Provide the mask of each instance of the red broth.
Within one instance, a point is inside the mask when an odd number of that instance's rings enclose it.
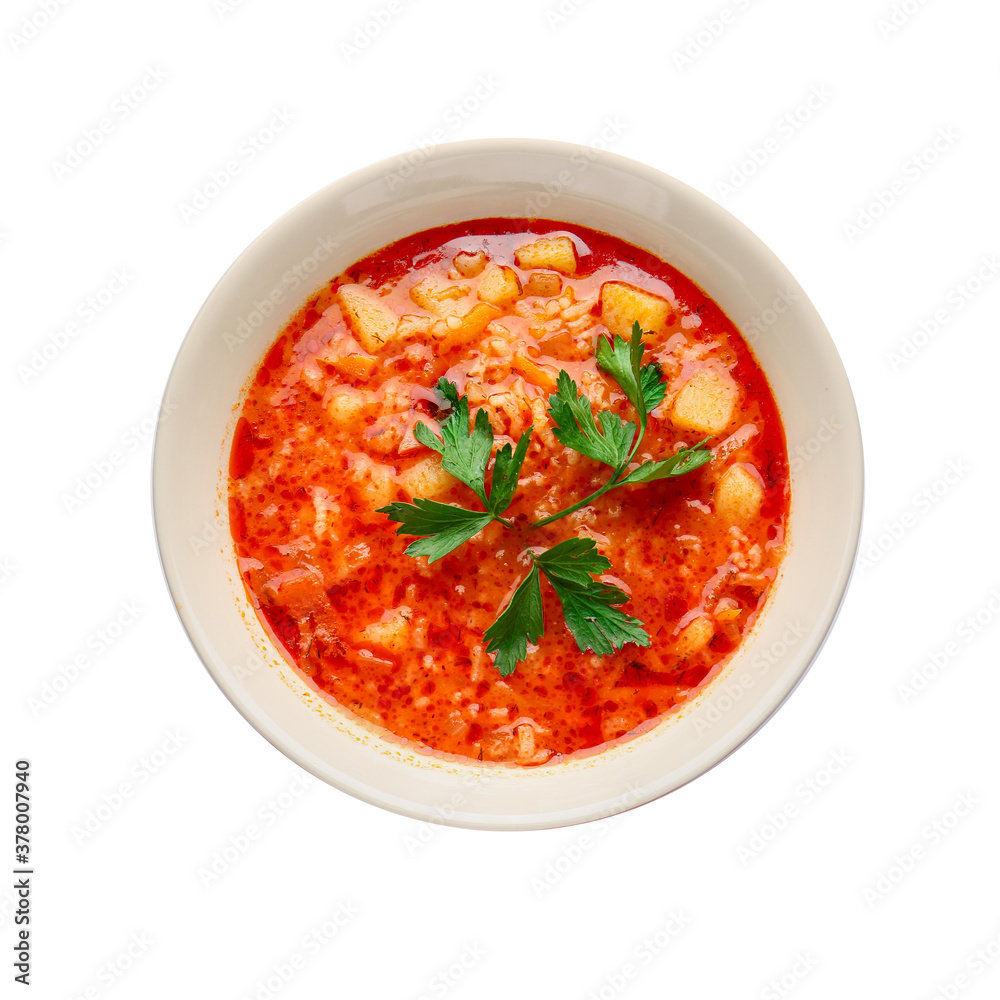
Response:
[[[524,765],[549,763],[646,730],[695,694],[739,644],[763,608],[783,555],[790,498],[784,432],[768,383],[739,332],[711,299],[669,264],[617,238],[579,226],[544,220],[484,219],[436,228],[407,237],[358,262],[307,301],[272,345],[246,390],[230,456],[230,522],[241,573],[259,616],[289,658],[313,685],[344,709],[404,741],[447,754]],[[652,414],[636,460],[662,459],[707,437],[713,461],[682,477],[614,489],[578,512],[539,529],[529,525],[592,493],[610,476],[610,468],[560,445],[545,410],[559,370],[566,369],[595,407],[635,417],[620,386],[595,363],[597,339],[630,327],[634,317],[645,327],[646,360],[658,360],[668,391]],[[443,375],[469,397],[472,414],[485,407],[499,447],[535,426],[509,517],[513,529],[495,522],[435,563],[403,554],[410,541],[378,508],[418,496],[482,510],[472,491],[442,470],[439,456],[413,436],[418,420],[436,431],[442,401],[433,388]],[[546,582],[542,584],[545,633],[512,675],[500,677],[483,637],[526,572],[525,551],[575,537],[591,538],[613,566],[605,579],[631,596],[621,610],[642,620],[653,641],[647,649],[631,643],[607,657],[580,651]]]

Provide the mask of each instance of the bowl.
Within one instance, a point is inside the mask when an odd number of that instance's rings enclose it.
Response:
[[[860,430],[850,387],[833,342],[803,290],[776,257],[734,217],[703,195],[655,169],[608,152],[551,141],[509,139],[451,143],[374,164],[333,183],[298,205],[259,236],[220,279],[191,325],[169,377],[153,459],[153,496],[156,533],[165,576],[182,623],[207,669],[233,705],[274,746],[315,776],[363,800],[423,821],[486,829],[541,829],[608,817],[666,794],[710,769],[748,739],[787,698],[817,655],[835,619],[850,578],[860,533],[863,471]],[[666,259],[702,287],[742,330],[770,382],[784,421],[791,471],[790,545],[766,609],[722,671],[693,699],[648,732],[595,753],[533,768],[455,760],[389,740],[320,697],[282,657],[261,626],[245,594],[229,533],[225,473],[242,389],[269,345],[309,294],[356,260],[409,233],[466,219],[498,216],[550,218],[606,231]]]

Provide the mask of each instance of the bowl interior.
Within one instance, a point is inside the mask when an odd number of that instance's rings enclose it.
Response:
[[[260,733],[309,772],[360,798],[422,820],[491,829],[552,827],[606,816],[660,796],[710,768],[747,739],[786,698],[816,655],[835,617],[848,582],[861,528],[862,451],[855,407],[843,367],[821,319],[794,278],[758,239],[717,204],[659,171],[593,148],[530,140],[495,140],[439,145],[401,173],[398,160],[376,164],[331,185],[294,208],[253,243],[221,279],[192,324],[170,375],[154,455],[153,492],[157,536],[165,574],[181,619],[205,665],[230,700]],[[765,613],[720,675],[694,700],[650,731],[593,755],[531,769],[446,759],[388,739],[332,707],[286,664],[263,631],[244,593],[229,535],[224,476],[241,390],[268,346],[310,293],[353,262],[402,236],[445,223],[492,216],[552,218],[608,232],[661,256],[699,284],[743,331],[770,381],[784,420],[792,473],[791,543]]]

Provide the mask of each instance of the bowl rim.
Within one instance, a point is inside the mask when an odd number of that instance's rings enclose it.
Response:
[[[164,578],[184,630],[210,675],[230,702],[269,743],[308,772],[362,800],[409,817],[431,823],[481,829],[543,829],[591,821],[631,809],[673,791],[716,766],[758,732],[792,693],[815,661],[828,638],[845,600],[860,543],[863,508],[864,468],[860,426],[851,388],[832,339],[818,315],[810,336],[827,338],[824,347],[843,401],[846,437],[852,439],[856,465],[854,481],[847,486],[850,515],[846,529],[847,543],[835,572],[831,574],[826,605],[821,612],[814,641],[803,646],[796,659],[799,665],[792,680],[740,738],[677,777],[669,786],[611,808],[605,800],[555,814],[534,812],[501,816],[460,809],[445,817],[437,809],[419,805],[358,782],[331,777],[329,769],[258,713],[243,690],[236,688],[218,668],[212,644],[196,614],[183,599],[185,588],[167,551],[170,542],[163,457],[164,439],[172,432],[165,422],[158,424],[152,459],[152,503],[158,555]],[[553,140],[508,138],[467,140],[440,144],[423,152],[436,162],[471,156],[542,154],[549,157],[568,157],[583,150],[592,161],[632,176],[684,200],[745,240],[753,241],[768,263],[788,272],[771,250],[729,211],[698,190],[648,165],[606,150]],[[180,345],[165,386],[165,401],[182,369],[182,361],[202,335],[202,325],[212,303],[227,285],[237,279],[243,264],[313,206],[331,201],[389,173],[410,152],[363,166],[319,189],[287,210],[250,243],[221,276],[194,317]],[[787,274],[811,310],[811,303],[797,281]]]

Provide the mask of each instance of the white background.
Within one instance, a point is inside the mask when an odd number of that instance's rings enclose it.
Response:
[[[43,997],[564,998],[994,997],[1000,988],[997,612],[996,330],[998,9],[989,0],[645,2],[638,0],[491,4],[406,0],[353,6],[309,0],[183,0],[159,4],[9,0],[0,16],[0,88],[4,107],[0,241],[5,359],[0,371],[5,456],[0,572],[4,621],[0,798],[12,803],[16,759],[32,761],[32,989]],[[660,168],[720,201],[764,240],[799,279],[828,323],[853,383],[866,439],[867,491],[861,562],[832,637],[792,698],[748,745],[690,786],[608,823],[546,832],[501,835],[421,826],[312,781],[258,736],[218,691],[182,633],[157,564],[149,497],[152,427],[169,368],[190,321],[219,276],[257,234],[309,193],[356,168],[436,140],[525,135],[600,145]],[[3,982],[13,978],[13,875],[0,881]],[[13,808],[4,806],[0,870],[13,869]],[[210,181],[231,160],[240,168],[214,198]],[[74,504],[78,478],[99,484]]]

